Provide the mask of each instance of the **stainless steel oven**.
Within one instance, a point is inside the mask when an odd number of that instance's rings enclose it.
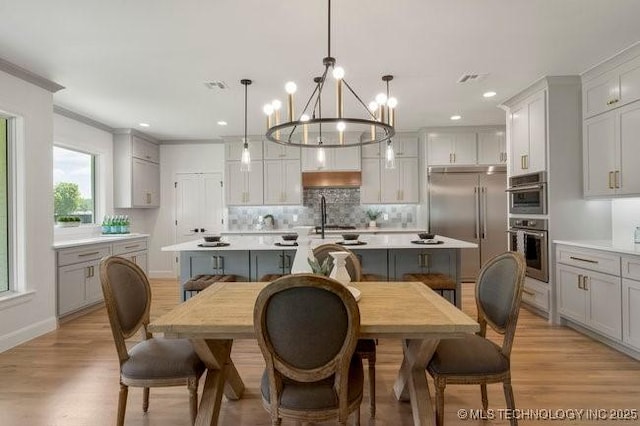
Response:
[[[547,214],[547,192],[546,173],[544,172],[530,174],[511,177],[509,179],[507,191],[509,194],[509,213],[514,214]]]
[[[541,281],[548,282],[549,277],[548,266],[548,224],[546,219],[534,219],[512,218],[508,221],[510,226],[507,232],[509,233],[509,250],[522,253],[526,261],[526,275],[530,277]]]

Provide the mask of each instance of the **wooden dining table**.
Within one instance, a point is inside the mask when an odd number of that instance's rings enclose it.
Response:
[[[393,388],[396,398],[401,401],[410,401],[415,425],[430,425],[435,423],[425,369],[440,339],[457,338],[479,331],[479,324],[422,283],[414,282],[363,282],[350,284],[360,290],[362,296],[358,302],[361,317],[360,338],[398,338],[402,343],[404,356]],[[270,283],[260,282],[224,282],[212,286],[153,321],[149,326],[150,332],[163,333],[166,338],[188,338],[207,367],[207,372],[195,425],[217,425],[223,393],[229,400],[236,400],[242,397],[244,384],[230,357],[233,339],[255,339],[253,312],[255,301],[260,291]]]

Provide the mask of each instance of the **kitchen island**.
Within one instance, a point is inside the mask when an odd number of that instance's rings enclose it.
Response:
[[[281,246],[282,239],[277,235],[267,235],[253,236],[226,236],[222,238],[228,245],[221,247],[205,247],[202,239],[164,247],[162,251],[180,252],[180,297],[185,298],[181,286],[191,278],[200,274],[234,275],[237,281],[259,281],[262,276],[268,274],[289,274],[291,270],[297,256],[307,257],[309,249],[325,243],[337,243],[342,241],[341,235],[328,235],[324,240],[315,235],[300,238],[299,246]],[[363,272],[380,276],[380,280],[393,281],[401,281],[405,273],[442,273],[448,275],[457,282],[456,305],[461,307],[460,274],[460,253],[462,249],[477,248],[476,244],[440,236],[434,237],[438,244],[415,244],[419,239],[416,234],[374,234],[360,235],[359,240],[363,244],[346,246],[357,254],[362,264]]]

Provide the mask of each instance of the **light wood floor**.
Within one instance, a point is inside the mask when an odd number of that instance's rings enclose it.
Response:
[[[101,309],[65,323],[56,331],[0,354],[0,426],[64,425],[69,426],[114,425],[118,395],[118,364],[105,310]],[[640,408],[640,363],[567,328],[549,326],[544,320],[523,309],[520,316],[512,358],[512,372],[516,406],[522,409],[587,409]],[[232,357],[247,387],[244,399],[235,402],[223,401],[219,425],[238,426],[270,425],[270,418],[261,406],[258,386],[264,363],[255,341],[239,341],[234,344]],[[377,418],[370,421],[368,414],[368,395],[364,397],[361,417],[363,425],[413,425],[409,403],[398,403],[392,395],[392,388],[401,359],[400,342],[392,340],[381,340],[378,349],[377,378]],[[187,388],[151,389],[150,410],[145,416],[141,410],[142,390],[134,388],[130,390],[126,418],[126,425],[189,425]],[[463,421],[458,419],[457,409],[481,408],[479,386],[448,386],[445,394],[446,424],[479,425],[488,423],[477,420]],[[153,280],[152,317],[156,317],[178,303],[175,280]],[[495,409],[506,408],[501,385],[489,385],[489,406]],[[472,284],[465,284],[463,291],[463,310],[475,318]],[[585,421],[570,422],[571,425],[640,424],[640,421]],[[506,420],[494,420],[487,424],[499,425],[508,424]],[[547,421],[522,421],[521,424],[543,424]],[[563,421],[554,421],[558,425],[570,423]]]

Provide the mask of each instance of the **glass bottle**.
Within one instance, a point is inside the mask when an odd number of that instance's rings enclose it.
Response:
[[[110,230],[108,224],[109,216],[104,215],[106,216],[103,219],[102,226],[101,228],[102,234],[108,234]]]
[[[634,233],[634,243],[636,244],[640,244],[640,226],[637,226]]]

